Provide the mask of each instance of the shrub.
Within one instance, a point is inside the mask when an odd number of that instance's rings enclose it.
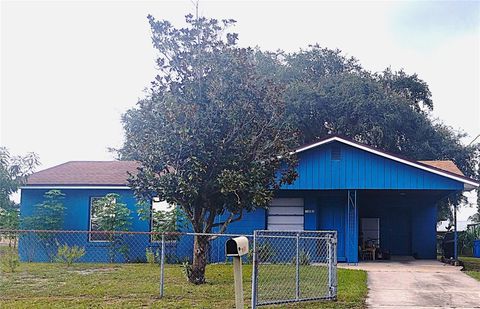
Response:
[[[152,250],[152,248],[146,248],[146,259],[148,264],[154,264],[158,262],[160,254],[158,249],[155,251]]]
[[[266,262],[273,263],[272,258],[276,256],[275,249],[268,243],[264,243],[266,244],[258,244],[257,247],[257,261],[260,262]],[[253,261],[253,252],[254,251],[250,250],[247,255],[247,263],[252,263]]]
[[[74,246],[71,247],[66,244],[63,245],[58,247],[57,254],[56,258],[58,262],[64,263],[68,266],[70,266],[84,256],[86,252],[84,247]]]
[[[311,260],[310,253],[309,253],[304,250],[300,250],[299,253],[299,264],[302,265],[309,265],[311,264]],[[295,255],[292,259],[292,264],[296,264],[296,257]]]
[[[3,271],[8,272],[15,272],[15,271],[20,265],[20,261],[19,257],[18,252],[15,248],[9,248],[6,250],[0,256],[0,267]]]
[[[191,265],[189,260],[188,259],[184,259],[186,260],[181,263],[182,271],[183,274],[188,282],[191,275],[192,271],[192,265]]]

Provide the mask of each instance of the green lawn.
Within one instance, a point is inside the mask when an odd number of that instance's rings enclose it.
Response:
[[[460,257],[460,259],[464,264],[464,269],[468,275],[480,281],[480,258],[468,257]]]
[[[208,283],[200,286],[189,285],[183,276],[181,267],[177,265],[168,265],[165,270],[165,296],[162,300],[158,298],[159,282],[159,267],[146,264],[77,264],[70,268],[58,264],[36,263],[23,263],[15,273],[0,273],[0,308],[63,308],[67,307],[84,308],[119,308],[145,307],[158,308],[234,308],[232,265],[208,265],[206,274]],[[365,271],[338,269],[338,302],[313,302],[287,306],[267,307],[262,308],[363,308],[367,292]],[[245,302],[250,303],[251,268],[249,265],[244,265],[244,278]],[[272,282],[277,280],[271,277]]]

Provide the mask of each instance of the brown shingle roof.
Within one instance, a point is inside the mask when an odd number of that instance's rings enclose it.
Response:
[[[83,185],[96,186],[107,185],[124,186],[128,185],[128,173],[135,174],[140,164],[135,161],[70,161],[35,173],[30,176],[27,181],[27,186],[52,185]],[[464,176],[455,163],[449,160],[438,160],[436,161],[417,161],[420,163],[461,176]]]
[[[457,175],[464,176],[464,175],[461,170],[457,167],[453,161],[449,160],[436,160],[434,161],[418,161],[421,163],[446,171]]]
[[[128,172],[135,174],[137,168],[139,163],[132,161],[70,161],[35,173],[28,177],[27,186],[46,185],[107,185],[124,186],[128,184]]]

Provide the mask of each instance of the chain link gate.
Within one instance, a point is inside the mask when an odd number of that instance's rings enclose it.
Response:
[[[337,295],[337,231],[255,231],[253,242],[252,302],[252,308],[262,305],[279,304],[283,303],[318,300],[335,300]]]

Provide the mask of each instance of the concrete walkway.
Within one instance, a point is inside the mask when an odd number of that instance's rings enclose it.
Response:
[[[411,308],[480,308],[480,282],[461,272],[461,268],[443,264],[437,261],[406,260],[398,261],[359,262],[358,266],[340,265],[338,266],[344,268],[367,270],[368,275],[368,286],[369,290],[367,301],[368,308],[398,308],[402,309]]]

